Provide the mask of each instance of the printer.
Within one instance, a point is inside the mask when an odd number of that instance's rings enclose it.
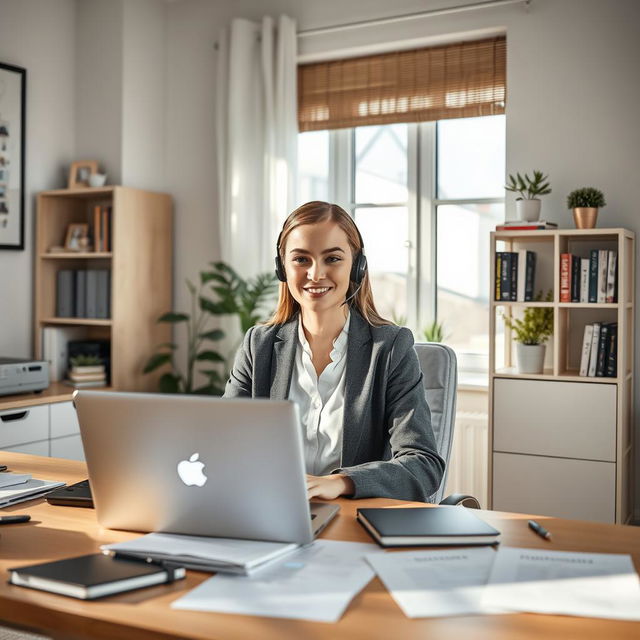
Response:
[[[32,360],[17,358],[6,358],[0,357],[0,396],[25,392],[37,392],[46,389],[49,385],[49,366],[47,361]]]

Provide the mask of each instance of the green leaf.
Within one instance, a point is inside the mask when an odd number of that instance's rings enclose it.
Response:
[[[225,359],[218,353],[213,351],[207,350],[197,353],[196,360],[199,361],[207,361],[224,363]]]
[[[143,374],[149,373],[153,371],[163,365],[171,362],[172,358],[172,355],[168,353],[157,353],[152,356],[148,361],[143,370]]]
[[[175,374],[167,373],[160,377],[159,384],[159,389],[161,393],[180,393],[180,386],[181,378]]]
[[[213,341],[217,341],[222,340],[225,336],[224,330],[219,329],[215,329],[198,335],[199,337],[205,339]]]
[[[223,304],[214,302],[202,296],[199,298],[200,308],[204,311],[206,311],[214,315],[224,315],[228,313]]]
[[[193,295],[196,293],[196,288],[194,284],[188,279],[186,279],[186,283],[190,293]]]
[[[172,312],[169,312],[164,314],[158,318],[158,322],[174,323],[185,322],[191,318],[188,314]]]

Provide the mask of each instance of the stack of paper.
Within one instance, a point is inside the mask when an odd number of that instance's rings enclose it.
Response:
[[[473,549],[409,552],[367,556],[367,559],[407,617],[427,617],[486,613],[527,612],[634,620],[640,620],[640,582],[630,555],[568,552],[534,549],[502,548],[496,552],[490,549]]]
[[[28,474],[20,474],[2,473],[0,476],[0,509],[21,502],[39,497],[60,486],[64,486],[65,482],[58,482],[35,479]]]
[[[268,566],[254,578],[218,575],[204,582],[186,595],[172,603],[171,608],[319,621],[324,622],[336,622],[354,597],[375,575],[365,560],[365,555],[372,553],[385,554],[373,544],[327,540],[319,540]]]
[[[117,555],[168,561],[176,563],[193,570],[212,572],[222,572],[243,575],[249,575],[298,548],[297,544],[247,540],[158,533],[153,533],[125,542],[101,546],[104,552],[113,552]]]
[[[640,582],[630,556],[621,554],[604,554],[552,551],[537,549],[502,548],[497,554],[483,598],[484,604],[489,607],[498,606],[506,610],[629,620],[640,620]]]

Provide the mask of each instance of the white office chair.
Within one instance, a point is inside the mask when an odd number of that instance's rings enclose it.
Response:
[[[432,497],[432,502],[440,504],[459,505],[475,508],[480,508],[479,502],[472,496],[461,494],[453,494],[443,499],[446,482],[454,432],[457,384],[457,362],[455,352],[449,347],[440,343],[416,343],[414,347],[418,357],[423,376],[423,383],[428,404],[431,412],[432,426],[434,433],[438,452],[446,463],[445,472],[439,489]]]

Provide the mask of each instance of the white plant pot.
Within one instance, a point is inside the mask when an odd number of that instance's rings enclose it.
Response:
[[[539,220],[541,208],[541,199],[524,199],[522,200],[517,200],[516,205],[517,219],[527,221],[535,221]]]
[[[516,343],[516,356],[518,373],[540,374],[543,373],[543,369],[546,345],[528,345],[520,343]]]

